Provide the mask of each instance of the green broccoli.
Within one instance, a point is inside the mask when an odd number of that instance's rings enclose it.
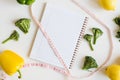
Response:
[[[98,66],[98,65],[95,59],[90,56],[85,56],[85,59],[84,64],[82,68],[83,70],[87,70],[93,68],[97,68]]]
[[[17,2],[23,5],[30,5],[34,3],[36,1],[34,0],[17,0]]]
[[[19,34],[15,29],[12,34],[6,39],[1,43],[3,44],[7,42],[7,41],[12,40],[18,41],[19,37]]]
[[[120,28],[117,32],[117,33],[116,37],[119,38],[120,38]]]
[[[28,33],[30,26],[30,24],[31,20],[26,18],[23,18],[19,19],[19,20],[15,22],[15,25],[22,31],[26,34],[27,33]]]
[[[96,40],[101,36],[102,36],[103,33],[102,30],[101,30],[98,28],[92,28],[93,36],[94,36],[93,39],[93,44],[96,44]]]
[[[120,38],[120,17],[116,17],[115,19],[114,17],[114,21],[119,27],[119,28],[116,35],[117,38]]]
[[[120,28],[120,17],[116,17],[115,19],[114,17],[114,21]]]
[[[93,36],[89,34],[85,34],[84,36],[84,40],[85,38],[88,42],[91,50],[93,51],[94,50],[91,42],[92,42],[92,38]]]

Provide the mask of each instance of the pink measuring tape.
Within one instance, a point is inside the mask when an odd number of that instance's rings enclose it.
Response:
[[[53,51],[55,55],[63,66],[64,66],[64,69],[62,69],[58,67],[53,66],[48,64],[42,63],[28,63],[23,66],[23,68],[33,67],[34,66],[38,67],[42,67],[46,68],[51,69],[54,71],[58,72],[66,76],[67,78],[68,76],[68,80],[80,79],[85,78],[86,78],[92,75],[96,72],[100,70],[109,60],[111,57],[113,50],[113,44],[112,40],[111,33],[110,29],[101,21],[92,13],[87,9],[79,4],[74,0],[70,0],[78,6],[78,7],[84,11],[90,16],[104,27],[105,27],[108,33],[109,40],[110,44],[109,42],[110,45],[109,54],[108,56],[101,66],[99,67],[94,71],[87,75],[78,77],[76,76],[72,76],[68,68],[67,68],[65,63],[61,56],[60,57],[59,53],[53,43],[50,37],[39,22],[37,19],[36,21],[36,19],[33,15],[32,10],[32,6],[30,6],[30,11],[31,17],[35,23],[39,28],[48,42],[48,43],[50,47]],[[2,80],[5,80],[7,78],[5,74],[3,74],[1,75],[5,78]]]

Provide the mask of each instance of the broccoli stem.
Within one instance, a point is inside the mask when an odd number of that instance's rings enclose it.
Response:
[[[95,31],[93,39],[93,43],[95,46],[96,43],[96,39],[97,41],[96,37],[96,33],[97,35],[96,31]]]
[[[89,42],[90,49],[93,51],[94,50],[91,42]]]
[[[93,44],[96,44],[96,39],[94,39],[93,42]]]
[[[96,36],[96,31],[93,38],[93,44],[96,44],[96,40],[97,40],[95,36]]]
[[[1,43],[4,44],[11,39],[9,38],[8,38]]]
[[[18,77],[19,79],[23,76],[22,75],[20,71],[19,69],[18,71],[17,71],[19,75]]]

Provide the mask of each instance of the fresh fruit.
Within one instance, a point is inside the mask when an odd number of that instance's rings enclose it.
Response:
[[[106,70],[106,73],[108,77],[112,80],[120,80],[120,65],[114,64],[109,66],[108,66]]]
[[[99,0],[100,5],[105,9],[108,10],[115,10],[116,8],[117,0]]]

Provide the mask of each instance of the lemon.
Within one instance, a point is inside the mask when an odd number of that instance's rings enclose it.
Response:
[[[108,10],[115,10],[116,8],[117,0],[99,0],[100,5],[105,9]]]
[[[120,65],[114,64],[109,66],[108,66],[106,70],[106,73],[111,80],[120,80]]]

